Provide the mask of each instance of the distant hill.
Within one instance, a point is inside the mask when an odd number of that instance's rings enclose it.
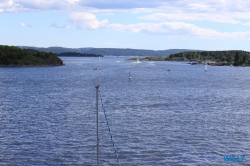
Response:
[[[178,49],[162,50],[158,51],[152,50],[134,49],[126,49],[108,48],[93,48],[88,50],[87,49],[86,53],[96,54],[112,56],[167,56],[171,54],[177,53],[185,51],[189,51],[188,50],[182,49]]]
[[[102,55],[92,54],[83,53],[71,52],[66,52],[57,54],[55,55],[59,56],[66,56],[81,57],[104,57]]]
[[[50,47],[46,48],[42,47],[37,47],[21,46],[17,46],[20,48],[29,49],[38,50],[36,51],[50,52],[58,54],[68,52],[84,53],[88,50],[92,48],[72,48],[56,47]]]
[[[41,52],[36,50],[30,49],[23,49],[13,46],[6,46],[0,45],[0,66],[58,66],[63,65],[63,64],[62,60],[57,57],[54,53]]]
[[[38,47],[18,46],[21,48],[38,50],[39,51],[50,52],[58,54],[68,52],[72,52],[86,54],[93,54],[105,56],[168,56],[171,54],[173,54],[188,51],[194,51],[192,50],[183,49],[179,49],[159,50],[152,50],[136,49],[132,49],[126,48],[128,49],[110,48],[74,48],[54,47],[50,47],[46,48]]]

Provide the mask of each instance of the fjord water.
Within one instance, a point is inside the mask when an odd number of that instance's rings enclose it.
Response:
[[[224,155],[245,155],[245,160],[239,164],[249,165],[250,139],[250,67],[225,67],[208,66],[208,72],[204,71],[204,65],[191,65],[181,62],[134,63],[123,58],[103,57],[100,61],[100,70],[93,70],[98,64],[98,58],[62,57],[65,61],[66,66],[56,67],[26,67],[0,68],[0,165],[96,165],[96,125],[95,102],[95,86],[100,84],[100,93],[108,118],[113,137],[118,153],[121,165],[235,165],[224,161]],[[106,123],[100,103],[99,123],[100,129],[100,165],[118,165]],[[129,80],[129,72],[131,72],[132,80]],[[167,71],[168,67],[172,71]]]

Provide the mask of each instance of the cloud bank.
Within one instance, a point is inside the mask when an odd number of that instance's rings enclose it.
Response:
[[[233,24],[246,27],[250,26],[250,1],[240,0],[206,0],[202,1],[194,0],[153,0],[104,0],[40,0],[0,0],[0,12],[40,12],[44,11],[65,12],[69,14],[69,20],[76,28],[86,30],[95,30],[103,28],[119,31],[137,33],[146,33],[156,35],[161,35],[185,37],[222,38],[241,38],[245,39],[250,38],[249,31],[221,32],[217,30],[209,28],[202,28],[194,24],[194,21],[199,22],[208,22],[228,24],[228,25]],[[102,20],[98,20],[94,13],[108,13],[121,13],[123,12],[129,15],[133,15],[130,13],[140,13],[140,17],[137,17],[137,23],[131,24],[111,23],[106,19]],[[58,26],[55,22],[51,26],[58,28],[67,27],[65,26]],[[20,24],[20,26],[25,26],[25,24]],[[67,25],[68,29],[71,26]]]
[[[100,0],[0,0],[0,8],[1,12],[9,12],[28,11],[28,10],[32,11],[37,10],[41,11],[41,10],[45,11],[52,10],[63,10],[67,9],[72,11],[77,9],[80,11],[84,9],[107,9],[111,10],[122,9],[133,9],[148,8],[157,10],[161,10],[166,12],[175,11],[198,12],[248,12],[250,7],[250,1],[242,0],[203,0],[205,1],[192,0],[186,1],[188,0],[153,0],[155,1],[149,0],[104,0],[106,1]]]
[[[179,22],[166,22],[162,23],[158,23],[160,24],[154,23],[142,23],[126,25],[118,24],[110,24],[108,27],[113,29],[117,31],[127,31],[137,33],[143,32],[146,33],[158,35],[166,35],[170,37],[176,37],[195,38],[204,38],[213,39],[217,38],[224,39],[231,38],[235,39],[240,38],[244,38],[246,39],[250,37],[250,31],[244,32],[219,32],[215,30],[207,28],[201,28],[191,24]]]
[[[97,19],[95,15],[89,13],[83,12],[78,12],[80,13],[75,13],[71,14],[69,20],[74,24],[75,24],[76,27],[80,29],[88,29],[92,30],[101,28],[105,27],[108,23],[108,20],[104,20],[100,21]]]
[[[249,22],[250,16],[250,1],[240,0],[207,0],[203,1],[193,0],[185,1],[187,0],[167,0],[169,1],[161,0],[118,0],[113,0],[45,0],[0,0],[0,12],[22,12],[51,11],[72,13],[77,12],[84,12],[91,13],[95,12],[104,13],[115,13],[119,12],[138,13],[145,13],[149,12],[151,13],[140,17],[145,20],[164,21],[204,21],[226,23],[235,24],[239,24],[244,25],[245,22]]]

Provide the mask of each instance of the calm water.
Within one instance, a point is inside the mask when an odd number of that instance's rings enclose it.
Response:
[[[63,57],[66,65],[61,67],[38,67],[0,68],[0,165],[96,165],[96,126],[95,103],[95,85],[100,85],[100,91],[108,117],[110,126],[117,149],[121,165],[129,166],[135,165],[236,165],[223,160],[225,155],[245,155],[245,161],[236,164],[250,165],[250,67],[214,67],[208,66],[208,72],[204,72],[204,65],[190,65],[178,62],[133,63],[122,58],[101,57],[100,64],[101,70],[93,70],[98,64],[98,58],[75,58]],[[100,159],[101,165],[117,165],[116,159],[102,110],[100,107]],[[132,80],[128,81],[130,71],[132,75]],[[169,73],[166,68],[172,69]]]

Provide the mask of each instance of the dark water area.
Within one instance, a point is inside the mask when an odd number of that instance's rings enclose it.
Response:
[[[66,66],[56,67],[26,67],[0,68],[0,165],[85,165],[96,165],[96,121],[95,98],[95,86],[100,84],[100,92],[119,157],[121,165],[195,165],[250,165],[250,67],[208,66],[208,71],[204,72],[204,65],[191,65],[180,62],[158,62],[152,63],[146,62],[134,63],[123,58],[105,57],[100,59],[100,70],[93,70],[98,64],[98,58],[82,58],[62,57],[65,61]],[[112,165],[117,165],[117,161],[109,134],[102,108],[100,103],[99,115],[100,139],[100,164],[105,166]],[[245,156],[244,160],[240,162],[225,161],[223,157],[228,155]],[[131,72],[132,80],[129,80],[129,72]],[[167,71],[168,67],[172,71]]]

